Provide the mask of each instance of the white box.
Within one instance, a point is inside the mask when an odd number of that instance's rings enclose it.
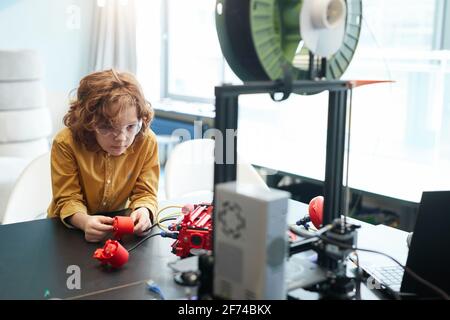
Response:
[[[288,254],[287,235],[287,218],[288,200],[291,196],[288,192],[272,189],[268,190],[249,185],[240,185],[235,182],[229,182],[216,185],[214,220],[214,277],[213,290],[215,296],[226,299],[286,299],[285,274],[285,265]]]

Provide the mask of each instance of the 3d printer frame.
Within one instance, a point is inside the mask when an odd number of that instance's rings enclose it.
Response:
[[[317,81],[293,81],[288,84],[283,81],[253,82],[248,82],[242,85],[225,85],[215,87],[216,109],[215,128],[221,132],[223,140],[221,153],[225,161],[215,162],[214,175],[214,186],[220,183],[236,180],[237,168],[236,162],[237,158],[237,135],[227,136],[226,130],[238,130],[238,99],[240,95],[268,93],[272,95],[279,92],[286,94],[294,93],[299,94],[310,94],[325,91],[329,91],[326,155],[324,190],[324,206],[323,225],[329,224],[341,214],[343,206],[343,172],[345,145],[347,99],[348,90],[352,87],[348,82],[338,80],[334,81],[321,80]],[[227,145],[233,145],[233,150],[228,150]],[[228,163],[227,159],[233,159],[232,163]],[[233,139],[232,144],[227,139]],[[216,143],[216,148],[221,146]]]
[[[236,180],[237,174],[237,138],[234,133],[238,128],[238,99],[239,95],[269,93],[275,101],[275,93],[283,93],[283,100],[288,98],[291,93],[302,94],[311,94],[325,91],[329,91],[328,115],[324,195],[324,202],[323,225],[327,225],[333,222],[340,214],[343,204],[343,172],[345,144],[347,97],[348,92],[352,87],[349,82],[337,80],[297,81],[291,81],[287,72],[283,80],[260,82],[248,82],[242,85],[224,85],[215,87],[216,106],[215,127],[222,135],[223,141],[222,145],[216,143],[214,148],[223,148],[214,152],[220,151],[224,161],[216,161],[214,169],[214,187],[212,239],[212,248],[214,248],[214,216],[216,208],[216,189],[217,184]],[[214,249],[211,254],[200,256],[199,262],[200,276],[200,284],[198,292],[200,298],[213,296],[213,277]],[[319,254],[318,262],[321,267],[332,270],[337,262],[325,254]],[[304,244],[296,248],[291,248],[291,254],[305,250],[309,246]],[[228,136],[226,131],[231,129],[233,134]],[[227,149],[230,144],[233,148]]]

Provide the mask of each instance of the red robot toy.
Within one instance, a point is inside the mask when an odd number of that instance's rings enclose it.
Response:
[[[115,239],[120,240],[124,234],[132,234],[134,230],[134,223],[131,217],[125,216],[115,216],[113,222],[113,235]]]
[[[114,268],[118,268],[122,266],[127,262],[129,257],[129,253],[118,241],[114,240],[107,240],[103,248],[97,249],[94,253],[93,258],[100,260],[102,264],[111,266]]]
[[[183,208],[184,215],[182,220],[175,224],[169,225],[169,230],[178,233],[177,240],[172,245],[172,252],[178,256],[184,258],[199,252],[209,251],[212,250],[212,216],[213,206],[210,204],[205,204],[188,205]]]

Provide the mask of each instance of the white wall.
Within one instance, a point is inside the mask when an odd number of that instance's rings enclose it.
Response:
[[[67,110],[69,91],[76,88],[80,79],[89,71],[89,58],[91,25],[93,10],[96,2],[92,0],[0,0],[0,50],[9,49],[33,49],[38,51],[41,55],[45,64],[45,75],[44,82],[48,92],[48,105],[52,112],[54,133],[63,127],[62,118]]]

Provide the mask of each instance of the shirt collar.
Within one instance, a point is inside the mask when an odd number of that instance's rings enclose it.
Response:
[[[133,154],[135,152],[134,147],[135,149],[135,141],[133,141],[132,145],[125,150],[125,152],[120,155],[119,156],[119,157],[125,155]],[[101,148],[100,145],[96,144],[95,150],[93,150],[94,152],[104,154],[109,154]]]

